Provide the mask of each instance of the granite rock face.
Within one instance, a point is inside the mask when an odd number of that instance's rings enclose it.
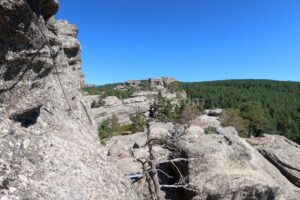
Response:
[[[297,144],[289,140],[282,136],[274,135],[269,135],[265,134],[263,138],[260,139],[261,144],[256,147],[262,155],[281,171],[282,174],[292,183],[296,186],[300,188],[300,146]]]
[[[58,2],[54,0],[0,0],[0,7],[0,141],[0,199],[126,199],[138,199],[125,178],[108,162],[100,144],[90,116],[87,109],[82,102],[82,94],[83,76],[81,70],[80,45],[76,38],[78,28],[63,21],[56,21],[53,17],[58,8]]]
[[[188,165],[189,177],[189,186],[194,189],[195,193],[194,200],[203,199],[224,199],[229,200],[254,199],[265,200],[270,199],[295,200],[299,198],[300,194],[300,190],[291,183],[269,162],[254,148],[244,140],[238,137],[233,128],[223,128],[219,127],[218,134],[204,135],[194,135],[186,134],[179,138],[177,144],[186,154],[190,160]]]
[[[118,119],[119,124],[124,125],[132,124],[130,117],[135,114],[142,114],[148,116],[152,106],[155,102],[159,92],[163,98],[169,100],[172,105],[177,105],[182,103],[182,101],[186,99],[186,93],[183,91],[173,93],[163,87],[161,91],[156,91],[158,90],[152,88],[152,90],[140,91],[135,92],[130,98],[124,99],[120,99],[115,96],[109,96],[103,99],[104,105],[100,106],[101,107],[91,109],[90,111],[92,115],[95,119],[97,124],[99,124],[105,120],[115,115]],[[90,108],[91,103],[96,100],[102,98],[97,95],[86,95],[85,98],[85,105]]]
[[[153,99],[148,99],[147,97],[143,96],[138,96],[122,100],[117,97],[113,96],[110,96],[103,99],[104,103],[104,105],[98,108],[91,109],[92,116],[95,118],[97,124],[99,124],[106,119],[113,116],[114,114],[118,119],[120,124],[123,125],[130,124],[132,123],[130,117],[132,115],[138,113],[147,113],[150,109],[151,104],[153,103]]]

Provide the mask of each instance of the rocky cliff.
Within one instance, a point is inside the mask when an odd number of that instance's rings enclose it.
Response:
[[[125,179],[112,165],[108,163],[104,155],[96,132],[93,127],[93,120],[89,115],[82,101],[81,91],[83,83],[83,76],[81,70],[80,45],[76,38],[78,29],[74,26],[65,21],[56,21],[53,16],[58,10],[58,0],[0,0],[0,151],[0,199],[111,199],[138,199]]]

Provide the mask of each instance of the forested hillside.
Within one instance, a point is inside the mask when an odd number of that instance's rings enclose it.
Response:
[[[187,92],[189,98],[193,99],[198,98],[203,101],[204,108],[222,108],[234,110],[238,113],[248,112],[248,117],[247,113],[241,116],[244,118],[250,119],[251,117],[255,120],[260,120],[261,124],[264,122],[262,130],[270,133],[283,135],[299,143],[300,143],[300,82],[287,82],[264,80],[229,80],[227,81],[197,82],[195,83],[179,83],[179,86]],[[250,116],[248,110],[252,108],[257,109],[253,113],[257,116]],[[256,113],[261,111],[263,113]]]

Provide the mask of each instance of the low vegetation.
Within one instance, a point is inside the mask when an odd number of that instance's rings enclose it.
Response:
[[[101,123],[98,129],[100,139],[102,140],[111,138],[113,136],[120,135],[124,135],[132,133],[133,125],[121,125],[118,123],[118,119],[114,114],[112,117],[105,120]]]
[[[108,139],[114,136],[119,135],[125,135],[130,134],[134,132],[143,132],[146,125],[146,121],[144,116],[141,114],[131,115],[131,119],[133,123],[134,124],[121,125],[119,124],[117,116],[115,115],[105,120],[99,125],[98,130],[100,139],[103,140]]]
[[[115,88],[119,85],[121,84],[118,83],[114,84],[110,84],[102,86],[91,87],[87,87],[82,90],[90,95],[100,95],[100,96],[102,99],[108,96],[115,96],[121,99],[125,99],[130,97],[134,94],[133,93],[137,91],[136,88],[130,87],[132,88],[128,88],[128,90],[116,90]]]
[[[208,127],[204,129],[205,134],[209,134],[208,135],[216,133],[215,132],[215,128],[210,126],[208,126]]]
[[[103,102],[102,98],[101,98],[97,100],[94,100],[91,104],[91,108],[98,108],[104,105],[104,100]]]

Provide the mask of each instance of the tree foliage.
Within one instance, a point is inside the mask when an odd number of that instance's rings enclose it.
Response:
[[[250,102],[254,102],[258,103],[260,108],[251,107],[258,112],[251,113],[257,115],[260,119],[259,121],[268,123],[266,127],[264,123],[262,123],[257,127],[252,127],[259,130],[263,129],[267,129],[268,134],[269,133],[284,135],[290,139],[300,143],[300,97],[300,82],[287,82],[263,80],[231,80],[227,81],[220,81],[191,83],[179,83],[180,87],[186,91],[190,99],[201,99],[204,103],[205,109],[212,108],[237,109],[242,109],[242,106]],[[248,116],[244,112],[243,116],[246,118],[250,118],[253,122],[255,121],[254,117]],[[249,109],[249,105],[243,108],[245,110]]]
[[[133,124],[132,125],[132,129],[130,129],[134,132],[143,132],[146,126],[147,125],[145,116],[143,114],[137,113],[139,114],[132,115],[130,118]]]
[[[137,89],[132,87],[127,89],[128,90],[120,90],[114,89],[121,83],[116,83],[114,84],[109,84],[101,86],[83,88],[83,91],[88,93],[90,95],[100,95],[101,98],[104,98],[108,96],[115,96],[121,99],[123,99],[131,97],[133,94],[133,93],[137,91]]]
[[[265,116],[264,117],[264,112],[259,102],[248,102],[243,104],[242,104],[240,109],[241,115],[244,119],[248,121],[248,130],[249,136],[252,135],[257,136],[261,136],[262,134],[263,133],[268,131],[268,127],[269,125],[267,120]]]

